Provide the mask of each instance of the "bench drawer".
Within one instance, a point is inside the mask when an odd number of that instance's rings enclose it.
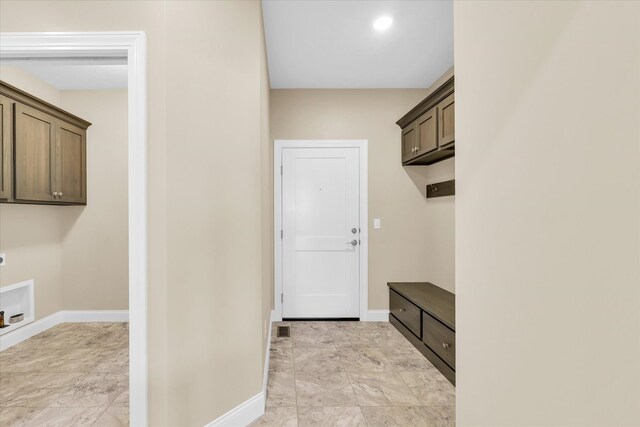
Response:
[[[399,294],[392,290],[390,290],[390,313],[403,323],[410,331],[420,338],[421,336],[421,318],[420,320],[421,311],[419,308]]]
[[[423,312],[422,316],[423,324],[423,341],[430,349],[436,353],[448,364],[455,369],[455,332],[450,329],[428,314]]]

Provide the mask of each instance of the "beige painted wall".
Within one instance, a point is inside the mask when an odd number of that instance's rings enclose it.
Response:
[[[262,339],[261,166],[261,54],[263,47],[259,2],[167,2],[166,7],[166,50],[169,55],[166,81],[167,189],[170,197],[167,206],[168,274],[168,314],[171,318],[166,331],[169,341],[169,388],[171,399],[167,425],[204,425],[258,393],[262,387],[263,344]]]
[[[457,422],[462,426],[640,426],[640,196],[640,3],[628,2],[574,2],[455,2],[456,138]]]
[[[450,159],[431,166],[402,167],[400,157],[400,128],[394,123],[425,97],[426,91],[422,89],[346,90],[271,90],[271,139],[368,139],[369,146],[369,309],[388,309],[388,292],[386,283],[390,281],[428,281],[454,292],[454,199],[450,197],[427,200],[424,194],[426,183],[454,178],[454,160]],[[381,229],[373,230],[373,218],[381,218]]]
[[[7,255],[7,264],[0,268],[0,285],[5,286],[32,279],[34,280],[34,297],[36,320],[59,311],[63,308],[62,297],[62,258],[61,213],[57,207],[49,206],[40,206],[38,210],[35,206],[0,204],[0,251]]]
[[[23,90],[28,90],[29,93],[45,101],[55,105],[60,105],[61,99],[61,93],[57,88],[37,78],[21,69],[14,66],[4,66],[0,66],[0,80],[11,85]]]
[[[127,90],[95,90],[91,91],[61,91],[61,107],[91,122],[87,135],[87,206],[62,207],[62,293],[63,309],[74,310],[128,310],[128,192],[127,169],[128,163]]]
[[[0,286],[5,286],[31,279],[34,279],[35,289],[34,295],[37,320],[59,311],[63,308],[62,295],[62,236],[60,227],[62,212],[59,207],[0,204],[0,251],[7,255],[7,264],[0,268]],[[55,88],[16,68],[3,66],[0,70],[0,79],[19,88],[27,90],[34,95],[48,102],[60,105],[60,92]]]

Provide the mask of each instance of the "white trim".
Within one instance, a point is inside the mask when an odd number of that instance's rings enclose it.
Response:
[[[246,426],[259,418],[264,414],[265,408],[265,396],[262,391],[251,398],[215,420],[205,426],[206,427],[233,427]]]
[[[280,296],[283,292],[282,273],[282,242],[280,232],[282,225],[282,208],[281,203],[282,177],[280,173],[282,162],[282,148],[359,148],[360,158],[360,238],[361,242],[360,253],[360,287],[359,310],[361,320],[366,320],[368,315],[368,191],[368,140],[274,140],[274,147],[274,273],[275,278],[274,287],[274,308],[277,322],[282,320],[282,304]]]
[[[270,362],[270,355],[272,334],[273,324],[275,316],[275,311],[271,309],[270,317],[269,330],[267,340],[264,368],[263,377],[263,384],[262,391],[265,397],[266,397],[267,388],[268,382],[269,366]]]
[[[24,341],[61,323],[62,323],[62,312],[57,312],[35,321],[18,329],[0,337],[0,352],[5,350]]]
[[[59,324],[64,323],[79,323],[102,322],[127,322],[129,316],[127,310],[72,310],[70,311],[59,311],[50,315],[35,321],[5,335],[0,338],[0,351],[3,351]]]
[[[379,310],[368,310],[366,318],[364,319],[365,321],[376,322],[387,322],[389,319],[389,310],[387,310],[381,309],[383,310],[377,309]]]
[[[66,310],[60,312],[62,315],[63,322],[76,323],[103,322],[129,322],[129,310]]]
[[[248,400],[223,415],[205,426],[206,427],[220,427],[224,426],[231,427],[244,426],[249,424],[261,417],[265,412],[270,356],[273,323],[275,320],[275,311],[272,310],[270,316],[268,339],[266,350],[264,367],[262,391]]]
[[[10,285],[1,287],[0,289],[0,293],[4,293],[6,292],[13,291],[13,290],[25,287],[30,287],[29,293],[31,294],[33,293],[34,279],[30,279],[25,281],[20,282]],[[31,297],[34,295],[30,295]]]
[[[129,308],[131,313],[130,330],[130,391],[131,395],[130,416],[130,424],[136,426],[144,426],[148,425],[147,354],[147,168],[147,111],[146,36],[144,32],[82,32],[78,33],[0,33],[0,58],[60,56],[71,57],[94,56],[112,57],[119,55],[128,57],[128,111],[129,161],[128,174],[129,186],[128,190],[129,222]]]

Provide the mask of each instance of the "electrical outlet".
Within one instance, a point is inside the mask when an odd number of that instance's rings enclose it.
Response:
[[[6,255],[4,253],[0,253],[0,266],[2,266],[6,265]]]
[[[381,227],[381,222],[380,218],[374,218],[373,225],[375,230],[376,229],[380,229]]]

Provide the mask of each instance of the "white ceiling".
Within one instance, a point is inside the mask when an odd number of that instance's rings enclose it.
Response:
[[[371,1],[263,0],[263,12],[271,88],[426,88],[453,65],[453,1],[428,1],[424,0],[402,1]],[[373,21],[382,14],[393,17],[393,25],[385,32],[380,33],[373,29]]]
[[[102,59],[94,60],[71,60],[67,59],[59,60],[46,59],[42,60],[23,60],[3,59],[1,64],[22,69],[28,73],[60,90],[92,90],[115,89],[127,89],[128,69],[125,60],[106,60]]]

